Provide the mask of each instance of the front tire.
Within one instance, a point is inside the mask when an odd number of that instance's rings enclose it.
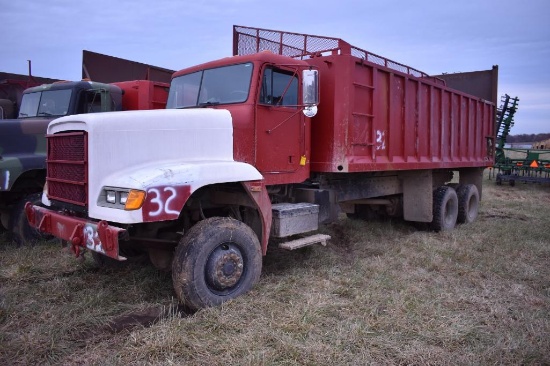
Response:
[[[249,291],[259,279],[262,266],[262,258],[260,244],[254,232],[245,224],[235,219],[222,217],[212,217],[204,220],[193,226],[180,242],[176,250],[172,266],[172,275],[174,288],[180,301],[193,310],[219,305],[224,302],[237,297]]]
[[[455,226],[457,221],[458,211],[458,200],[456,192],[453,188],[446,186],[441,186],[436,189],[433,194],[433,212],[432,229],[436,231],[451,231]]]
[[[52,238],[52,236],[43,234],[37,229],[31,226],[28,221],[25,212],[25,206],[26,202],[30,202],[34,205],[42,205],[41,200],[42,194],[41,192],[27,195],[14,206],[10,219],[10,230],[13,236],[13,241],[19,246],[31,246],[42,240],[48,240]]]

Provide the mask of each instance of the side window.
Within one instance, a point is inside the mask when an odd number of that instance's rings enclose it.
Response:
[[[96,90],[90,90],[86,91],[81,91],[81,109],[78,113],[95,113],[102,112],[102,107],[101,92]]]
[[[271,68],[266,68],[263,75],[262,84],[260,95],[260,104],[267,104],[277,106],[289,106],[296,107],[298,103],[298,78],[292,74],[294,73]]]
[[[37,117],[37,112],[40,102],[41,93],[39,92],[23,94],[21,105],[18,118],[33,117]]]

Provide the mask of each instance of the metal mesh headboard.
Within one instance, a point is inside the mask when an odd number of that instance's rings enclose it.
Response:
[[[235,25],[233,28],[233,55],[246,55],[268,50],[274,53],[294,58],[301,59],[305,57],[333,54],[350,54],[370,62],[404,73],[417,77],[425,77],[444,84],[443,80],[432,77],[425,73],[410,67],[356,47],[350,45],[342,39],[304,34],[295,33],[249,27]]]
[[[234,26],[234,55],[246,55],[268,50],[274,53],[294,58],[302,58],[306,56],[335,51],[339,50],[339,43],[342,40],[335,38],[323,37],[264,29],[239,26]]]

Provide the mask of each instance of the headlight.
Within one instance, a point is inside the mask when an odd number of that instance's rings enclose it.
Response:
[[[120,195],[120,203],[124,205],[126,204],[128,197],[128,192],[121,192]]]
[[[127,210],[137,210],[143,205],[146,195],[146,191],[115,187],[104,187],[98,199],[98,206],[120,209]]]
[[[114,191],[106,191],[106,199],[107,203],[111,203],[112,204],[116,203],[116,192]]]

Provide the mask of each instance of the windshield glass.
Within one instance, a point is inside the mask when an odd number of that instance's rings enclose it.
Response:
[[[66,90],[58,90],[38,92],[24,94],[21,102],[21,106],[18,118],[50,116],[63,116],[68,113],[72,90],[68,89]]]
[[[211,69],[204,70],[178,77],[172,80],[167,103],[167,108],[181,108],[212,105],[236,103],[241,103],[247,100],[249,92],[253,66],[252,63],[240,64]]]

